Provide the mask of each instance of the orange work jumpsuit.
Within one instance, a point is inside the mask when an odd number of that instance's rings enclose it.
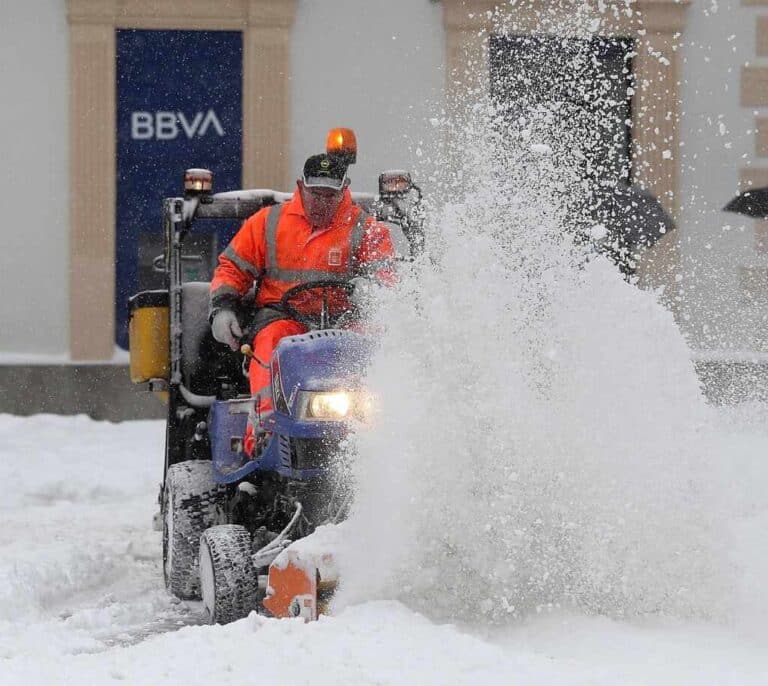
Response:
[[[299,284],[322,279],[338,279],[341,283],[355,276],[371,275],[384,284],[394,283],[394,249],[388,227],[369,216],[353,202],[349,190],[345,190],[340,204],[328,228],[314,232],[305,215],[298,189],[289,202],[261,209],[247,220],[221,255],[211,283],[211,303],[212,313],[221,308],[233,309],[256,281],[256,307],[262,307],[279,303],[284,293]],[[273,350],[281,338],[307,332],[302,324],[287,318],[271,322],[257,331],[253,340],[254,359],[250,361],[249,372],[250,391],[255,398],[260,424],[273,412],[269,364]],[[320,313],[320,298],[314,302],[305,299],[297,309],[309,313]],[[245,444],[246,453],[253,454],[252,428],[250,422]]]

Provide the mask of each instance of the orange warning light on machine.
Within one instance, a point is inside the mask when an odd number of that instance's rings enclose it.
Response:
[[[355,134],[353,130],[349,128],[334,128],[329,131],[327,136],[326,149],[327,154],[332,155],[342,156],[348,164],[352,164],[356,162],[357,148],[357,142]]]

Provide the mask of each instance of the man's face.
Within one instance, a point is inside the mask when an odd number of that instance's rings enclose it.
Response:
[[[301,179],[297,181],[300,192],[305,214],[313,229],[321,229],[329,226],[342,200],[344,189],[335,190],[328,188],[307,188]]]

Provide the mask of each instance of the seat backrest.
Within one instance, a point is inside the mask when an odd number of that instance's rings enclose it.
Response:
[[[216,341],[213,337],[209,322],[209,300],[210,282],[187,282],[182,285],[181,303],[182,317],[182,376],[184,384],[189,390],[198,395],[216,395],[219,390],[218,378],[225,376],[233,381],[240,392],[247,392],[247,381],[240,370],[241,359],[226,346]],[[252,306],[252,301],[246,296],[244,302]]]
[[[182,307],[182,375],[185,386],[194,393],[201,395],[209,395],[215,393],[215,385],[211,373],[212,355],[215,344],[211,332],[208,318],[210,282],[187,282],[182,285],[181,303]]]

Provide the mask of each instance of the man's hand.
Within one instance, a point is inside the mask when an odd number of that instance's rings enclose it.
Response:
[[[243,335],[235,313],[227,309],[220,309],[214,316],[211,325],[213,335],[216,340],[229,346],[233,351],[237,351],[240,347],[239,340]]]

